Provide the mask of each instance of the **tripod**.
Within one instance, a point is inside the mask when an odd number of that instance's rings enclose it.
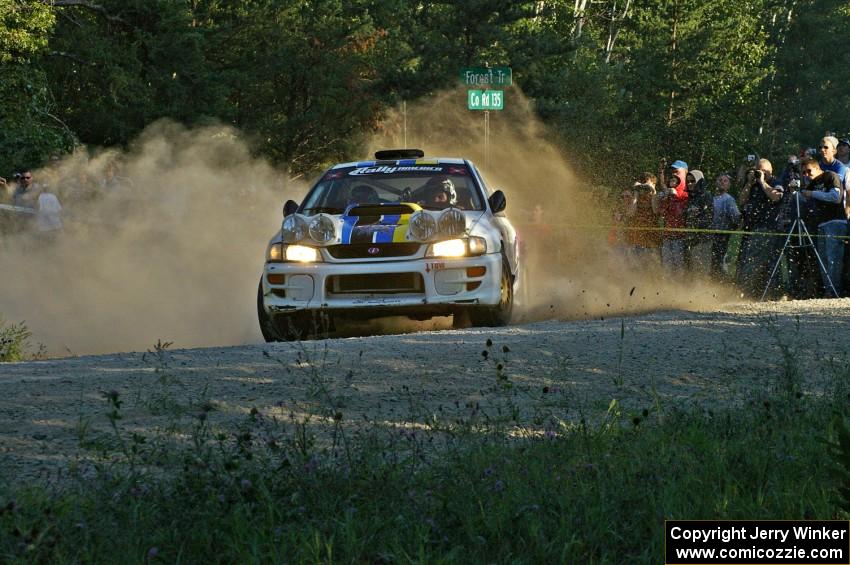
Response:
[[[785,254],[788,247],[804,248],[811,247],[817,260],[821,270],[832,291],[834,297],[838,298],[838,294],[813,240],[806,226],[801,217],[800,210],[800,193],[796,191],[792,193],[796,206],[796,213],[794,221],[791,225],[779,256],[776,261],[761,298],[764,302],[771,284],[777,272],[782,259]],[[791,244],[792,237],[796,237],[797,241],[797,245]]]

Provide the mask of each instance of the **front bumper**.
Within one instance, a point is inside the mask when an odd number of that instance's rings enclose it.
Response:
[[[266,263],[262,280],[263,305],[269,316],[307,310],[353,310],[374,309],[377,315],[414,313],[421,314],[431,312],[435,315],[449,313],[458,306],[497,305],[500,299],[500,283],[502,260],[500,252],[473,257],[451,258],[422,258],[393,261],[346,263]]]

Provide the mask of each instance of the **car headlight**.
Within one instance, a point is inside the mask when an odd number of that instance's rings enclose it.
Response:
[[[426,253],[426,257],[444,257],[449,258],[454,257],[477,256],[486,253],[486,239],[479,237],[471,237],[462,239],[451,239],[438,242],[430,245]]]
[[[282,243],[274,243],[268,247],[266,255],[266,262],[277,263],[283,262],[284,258],[283,245]]]
[[[308,232],[308,227],[307,222],[304,217],[296,214],[294,214],[285,218],[282,225],[281,235],[284,243],[296,243],[304,239]]]
[[[290,245],[285,247],[285,255],[286,261],[307,263],[320,261],[320,255],[317,248],[300,245]]]
[[[415,239],[421,241],[426,241],[434,237],[437,231],[437,223],[433,216],[423,211],[420,211],[413,214],[409,221],[409,234]]]
[[[438,221],[438,227],[439,231],[442,235],[453,236],[458,236],[464,233],[466,229],[466,219],[464,214],[456,208],[448,208],[440,214]]]
[[[309,234],[312,239],[321,244],[325,244],[333,240],[336,236],[336,223],[328,216],[323,214],[319,214],[309,223]]]

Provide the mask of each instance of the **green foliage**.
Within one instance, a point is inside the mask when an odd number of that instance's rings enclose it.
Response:
[[[7,362],[16,362],[24,359],[29,348],[29,340],[32,334],[23,322],[16,324],[7,324],[1,316],[0,318],[0,363]]]
[[[24,60],[47,45],[47,35],[54,23],[54,14],[47,3],[22,0],[0,0],[0,64]]]
[[[14,63],[3,66],[3,79],[0,83],[0,99],[5,102],[0,108],[0,122],[3,126],[0,130],[0,171],[39,166],[53,154],[59,154],[70,149],[74,143],[74,135],[57,116],[58,110],[48,87],[48,82],[43,70],[27,65]]]
[[[460,67],[476,65],[511,65],[515,80],[584,176],[599,185],[615,186],[642,170],[655,170],[659,157],[682,158],[710,175],[735,167],[744,154],[755,153],[776,157],[813,143],[827,128],[847,134],[850,69],[841,55],[843,33],[850,25],[850,6],[838,0],[671,0],[514,2],[504,1],[253,0],[222,2],[218,0],[106,0],[96,3],[50,3],[3,0],[0,4],[0,63],[24,66],[5,69],[2,90],[4,129],[0,142],[0,164],[5,170],[24,161],[39,160],[78,141],[95,145],[125,145],[150,123],[165,116],[190,125],[216,120],[235,125],[252,141],[254,149],[299,176],[359,152],[363,140],[379,126],[388,107],[455,86]]]

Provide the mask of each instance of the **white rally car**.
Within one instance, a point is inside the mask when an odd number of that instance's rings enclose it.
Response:
[[[281,230],[270,240],[257,298],[259,323],[265,340],[274,341],[312,337],[333,327],[334,318],[369,318],[401,314],[420,321],[438,315],[453,315],[455,325],[504,325],[510,321],[519,273],[517,234],[503,213],[507,199],[501,191],[488,188],[472,161],[456,158],[426,158],[420,149],[377,151],[376,160],[338,164],[323,174],[301,203],[286,202]]]

